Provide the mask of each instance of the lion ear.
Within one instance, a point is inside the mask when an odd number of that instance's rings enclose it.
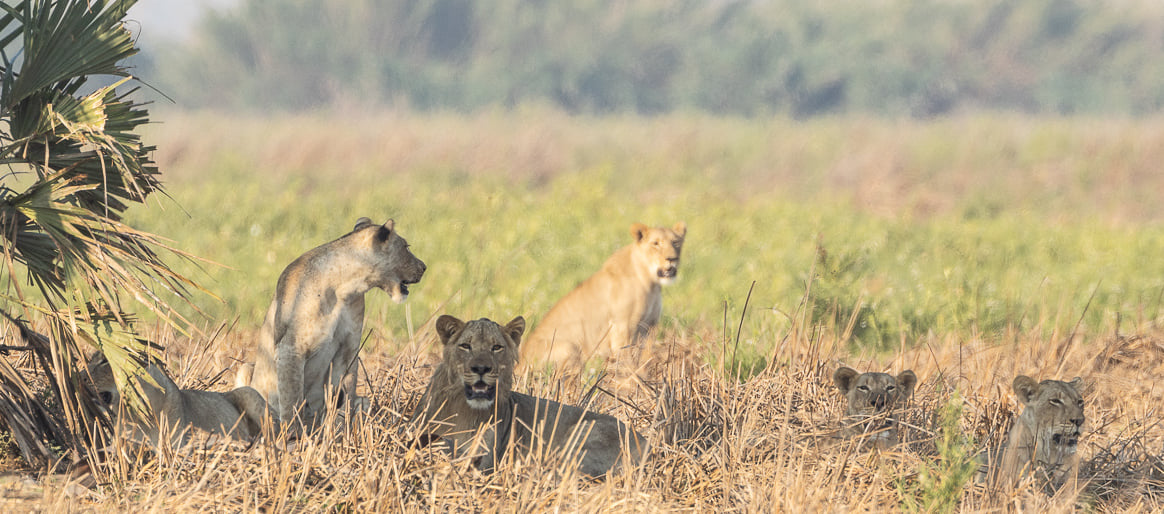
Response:
[[[635,241],[641,241],[644,236],[649,229],[648,226],[637,222],[632,224],[630,228],[630,232]]]
[[[367,217],[360,217],[356,222],[354,226],[353,231],[357,231],[372,224],[372,220]]]
[[[680,237],[685,237],[687,229],[685,222],[679,220],[672,228],[673,232],[674,232]]]
[[[1070,385],[1078,394],[1083,395],[1083,381],[1081,377],[1076,377],[1066,384]]]
[[[1024,375],[1019,375],[1013,380],[1012,388],[1020,403],[1025,405],[1035,396],[1038,388],[1038,383],[1033,379]]]
[[[833,374],[833,380],[838,388],[843,394],[847,394],[851,389],[853,384],[853,380],[860,374],[851,368],[847,367],[841,367]]]
[[[382,242],[387,241],[391,234],[394,229],[394,219],[389,219],[386,223],[379,228],[376,236],[378,241]]]
[[[912,394],[917,383],[918,379],[912,370],[905,370],[896,377],[896,381],[898,386],[902,387],[904,391],[900,395],[901,400],[908,399]]]
[[[526,326],[524,318],[521,316],[517,316],[504,327],[505,332],[512,340],[515,346],[519,345]]]
[[[442,344],[447,344],[454,335],[464,328],[465,322],[453,316],[445,314],[439,317],[436,322],[435,327]]]

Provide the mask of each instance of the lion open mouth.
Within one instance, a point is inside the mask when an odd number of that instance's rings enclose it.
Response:
[[[1053,433],[1051,440],[1054,445],[1067,447],[1068,451],[1074,451],[1074,448],[1077,447],[1079,435],[1077,431],[1072,433]]]
[[[465,395],[471,406],[481,405],[488,406],[494,401],[496,386],[487,384],[482,380],[478,380],[475,384],[465,386]]]
[[[395,302],[400,303],[407,299],[409,292],[409,285],[417,283],[419,280],[403,280],[398,282],[393,282],[389,290],[392,298]]]

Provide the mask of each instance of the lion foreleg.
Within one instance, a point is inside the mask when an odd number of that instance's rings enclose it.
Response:
[[[302,427],[297,411],[304,407],[304,390],[305,356],[290,339],[284,339],[277,347],[275,361],[279,399],[279,403],[276,407],[278,416],[281,423],[290,423],[291,430],[297,430]]]
[[[360,345],[360,340],[357,336],[344,339],[333,361],[331,372],[331,383],[339,386],[342,393],[342,401],[338,407],[347,407],[355,410],[364,411],[368,410],[370,406],[367,398],[357,396],[359,369],[360,362],[358,356]]]

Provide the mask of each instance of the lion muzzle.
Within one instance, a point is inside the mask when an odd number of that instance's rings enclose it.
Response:
[[[678,260],[674,259],[669,259],[667,265],[658,268],[656,272],[657,276],[662,279],[676,279],[678,272]]]
[[[477,409],[486,409],[492,407],[496,397],[496,383],[490,384],[485,381],[485,377],[493,370],[490,366],[474,365],[469,368],[471,372],[469,376],[473,381],[466,380],[466,384],[464,389],[466,400],[470,407]]]
[[[1069,453],[1073,453],[1077,447],[1080,434],[1080,428],[1083,422],[1081,419],[1075,419],[1069,424],[1061,426],[1051,436],[1051,443],[1056,446]]]

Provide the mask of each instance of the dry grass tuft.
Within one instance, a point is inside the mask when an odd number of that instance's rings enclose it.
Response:
[[[96,509],[190,511],[320,510],[407,511],[561,510],[586,512],[620,510],[817,511],[898,509],[924,492],[923,474],[947,464],[934,438],[940,432],[939,413],[957,391],[962,411],[958,426],[972,453],[1001,444],[1018,407],[1008,386],[1017,372],[1041,378],[1082,376],[1087,384],[1087,422],[1081,443],[1078,482],[1049,492],[1033,479],[997,492],[971,481],[954,491],[959,511],[1050,510],[1144,511],[1164,509],[1164,430],[1159,417],[1160,333],[1152,332],[1088,342],[1065,336],[1045,339],[1013,333],[1006,343],[945,341],[901,351],[887,358],[851,355],[827,329],[795,330],[776,345],[768,366],[746,380],[732,380],[724,365],[691,359],[696,343],[671,333],[655,344],[651,374],[632,387],[615,388],[605,380],[597,385],[518,377],[517,389],[606,412],[628,421],[651,439],[652,453],[645,465],[619,471],[605,480],[590,482],[577,478],[568,466],[550,459],[507,457],[493,475],[481,475],[467,459],[454,459],[434,448],[414,449],[405,420],[416,405],[436,361],[428,342],[412,343],[403,354],[387,350],[389,344],[374,344],[364,353],[365,389],[377,407],[346,430],[332,427],[319,436],[289,444],[206,442],[149,456],[117,447],[96,470],[96,485],[62,495],[69,482],[42,480],[43,499],[22,499],[19,506],[48,510]],[[902,416],[904,444],[891,452],[867,452],[833,436],[844,404],[831,382],[831,373],[841,363],[865,370],[915,370],[921,383]],[[169,341],[171,368],[181,371],[184,384],[226,389],[232,377],[222,371],[249,346],[253,335],[221,331],[200,341]],[[731,344],[707,343],[702,355],[720,355]]]

